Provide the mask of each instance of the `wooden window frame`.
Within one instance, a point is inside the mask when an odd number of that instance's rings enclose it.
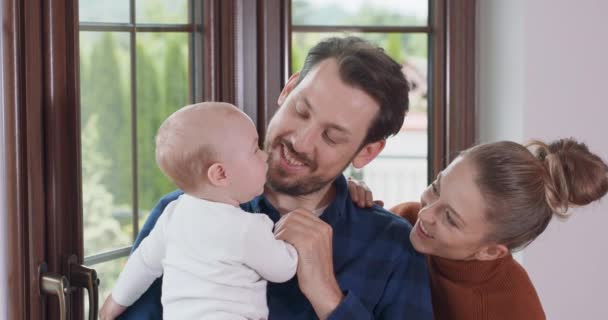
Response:
[[[65,254],[76,254],[82,264],[82,235],[71,231],[82,227],[82,205],[79,149],[72,146],[80,146],[80,131],[78,65],[73,64],[78,54],[78,13],[77,0],[4,0],[2,4],[2,46],[3,80],[2,115],[7,191],[5,206],[1,209],[7,212],[8,265],[10,294],[8,300],[10,319],[37,319],[45,317],[38,310],[48,309],[51,315],[59,314],[56,305],[40,298],[38,272],[42,262],[46,262],[49,271],[66,273]],[[204,94],[200,99],[232,102],[244,109],[257,123],[260,136],[264,136],[266,126],[277,108],[277,100],[289,69],[286,49],[290,42],[288,28],[289,1],[273,0],[206,0],[204,14],[209,14],[204,26],[204,41],[195,45],[204,47]],[[431,177],[444,168],[458,152],[474,144],[476,135],[475,76],[475,22],[476,0],[433,0],[431,8],[440,19],[431,21],[431,27],[438,31],[436,42],[430,49],[434,58],[445,57],[430,72],[432,87],[431,97],[438,107],[432,109],[431,125],[433,138],[428,146],[433,158],[428,172]],[[76,309],[82,303],[75,301]],[[253,68],[250,61],[257,62]]]
[[[474,145],[477,136],[475,88],[475,40],[476,0],[429,0],[429,21],[428,26],[397,27],[389,26],[296,26],[295,30],[308,32],[349,31],[356,32],[364,30],[368,32],[422,32],[429,33],[429,56],[434,62],[430,64],[429,77],[430,89],[429,96],[429,134],[428,149],[429,155],[428,178],[430,182],[440,172],[462,151]],[[291,48],[291,14],[290,1],[286,1],[283,7],[284,12],[282,48]],[[284,73],[281,80],[282,84],[287,80],[290,67],[289,50],[284,56]]]
[[[139,201],[138,163],[137,126],[138,119],[137,114],[138,105],[137,88],[138,83],[137,76],[137,59],[136,44],[138,35],[149,32],[154,33],[169,33],[176,32],[189,34],[188,40],[191,51],[191,59],[188,59],[188,66],[191,71],[189,81],[189,98],[193,101],[200,101],[205,93],[203,86],[205,59],[206,54],[199,55],[203,48],[204,31],[203,24],[210,15],[213,3],[208,1],[200,1],[188,0],[188,22],[181,24],[149,23],[136,23],[136,0],[129,0],[129,21],[125,23],[116,23],[79,21],[77,32],[120,32],[128,34],[130,46],[129,55],[130,73],[130,81],[131,145],[131,161],[132,199],[131,210],[132,232],[131,239],[135,240],[139,232],[139,214],[140,210]],[[131,245],[102,252],[97,252],[90,256],[84,258],[84,263],[89,266],[114,260],[119,258],[128,256],[131,250]],[[209,13],[205,15],[208,9]]]

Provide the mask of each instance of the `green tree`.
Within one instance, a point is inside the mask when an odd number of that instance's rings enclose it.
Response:
[[[155,161],[155,136],[160,125],[172,112],[188,104],[188,76],[186,60],[182,46],[179,41],[173,40],[168,43],[162,63],[164,72],[160,79],[158,69],[159,63],[148,53],[146,43],[141,43],[137,48],[137,69],[138,125],[137,134],[138,150],[138,167],[139,201],[140,212],[144,213],[141,220],[145,220],[145,215],[160,197],[176,188],[169,179],[162,174]]]
[[[178,41],[170,41],[167,50],[164,63],[165,78],[167,81],[164,88],[165,90],[165,112],[169,113],[182,107],[188,103],[188,74],[186,66],[186,58],[183,53],[181,45]]]
[[[163,105],[159,83],[157,65],[147,51],[145,44],[138,44],[137,49],[137,107],[138,121],[137,125],[138,159],[138,165],[139,205],[142,211],[146,211],[153,206],[160,197],[173,188],[168,179],[163,176],[156,163],[155,158],[155,138],[157,130],[164,119],[167,115]]]
[[[184,49],[185,43],[179,41],[179,38],[169,41],[164,62],[164,77],[165,83],[163,87],[164,91],[164,102],[160,111],[159,115],[163,120],[173,112],[190,103],[189,92],[189,81],[187,67],[187,57]],[[165,176],[160,173],[156,175],[155,184],[158,187],[155,201],[168,192],[172,191],[176,188]]]
[[[98,115],[92,114],[82,128],[81,138],[83,206],[84,250],[85,256],[91,255],[112,249],[129,245],[131,239],[128,234],[121,231],[121,224],[111,215],[114,211],[114,203],[113,196],[102,182],[110,167],[110,160],[103,157],[99,150],[100,136],[99,132]],[[112,263],[105,263],[95,266],[104,287],[101,297],[106,297],[108,289],[112,288],[122,268]]]
[[[292,46],[291,55],[292,53],[291,62],[291,72],[292,74],[301,70],[303,66],[306,55],[307,52],[295,43]]]
[[[389,33],[387,36],[386,53],[396,61],[401,64],[404,62],[403,55],[403,51],[401,37],[403,37],[399,34],[393,33]]]
[[[118,204],[129,206],[131,199],[131,135],[130,126],[131,114],[129,104],[125,96],[125,88],[121,80],[120,67],[117,56],[117,45],[112,33],[104,33],[93,48],[88,69],[88,74],[84,77],[82,87],[83,94],[82,115],[83,121],[88,121],[92,114],[97,114],[99,126],[104,131],[100,134],[98,148],[104,158],[109,160],[109,166],[107,172],[102,181]]]

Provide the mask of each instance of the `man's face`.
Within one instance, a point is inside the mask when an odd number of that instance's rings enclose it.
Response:
[[[369,128],[379,109],[378,103],[362,90],[346,84],[340,79],[338,65],[335,59],[328,59],[316,65],[291,92],[282,92],[287,97],[281,101],[279,109],[270,122],[267,131],[265,147],[269,155],[268,186],[274,191],[295,196],[309,194],[319,190],[335,179],[347,166],[359,150]],[[285,89],[289,91],[290,83]]]

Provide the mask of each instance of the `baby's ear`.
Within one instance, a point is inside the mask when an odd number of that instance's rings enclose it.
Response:
[[[207,177],[211,184],[215,186],[221,187],[225,187],[229,184],[228,175],[227,177],[226,169],[223,164],[219,163],[214,163],[208,168],[207,173]]]

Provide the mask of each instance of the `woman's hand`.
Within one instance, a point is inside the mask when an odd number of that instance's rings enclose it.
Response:
[[[382,207],[384,204],[382,200],[373,200],[373,196],[372,192],[366,184],[362,181],[353,180],[350,176],[347,181],[348,185],[348,188],[351,198],[356,205],[362,208],[370,208],[374,203]]]
[[[99,319],[104,320],[112,320],[116,318],[126,310],[126,307],[119,304],[112,298],[112,295],[109,295],[105,301],[102,307],[99,312]]]

